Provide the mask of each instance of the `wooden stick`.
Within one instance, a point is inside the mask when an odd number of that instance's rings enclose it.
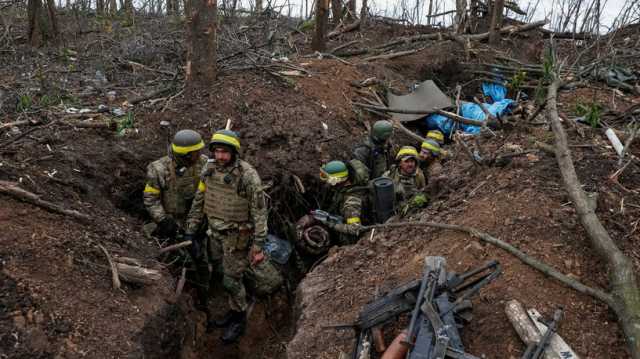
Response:
[[[188,240],[190,241],[185,241],[162,248],[159,250],[158,255],[159,255],[186,247],[191,246],[192,242],[192,241]]]
[[[106,257],[110,266],[112,275],[112,283],[114,288],[116,289],[120,289],[121,287],[121,282],[120,282],[118,269],[116,265],[112,259],[106,248],[99,244],[98,243],[98,247],[102,250]]]
[[[0,124],[0,130],[7,128],[13,127],[15,126],[19,126],[23,125],[28,124],[32,121],[29,120],[18,120],[20,121],[11,122]]]
[[[328,52],[331,54],[335,54],[338,51],[344,49],[353,45],[361,42],[361,40],[355,40],[351,41],[336,47]]]
[[[466,226],[433,222],[412,221],[408,222],[390,223],[366,226],[363,229],[382,228],[402,228],[408,226],[420,226],[437,228],[462,232],[466,233],[483,241],[494,245],[504,250],[513,255],[524,263],[530,266],[548,276],[557,280],[571,288],[581,293],[586,294],[611,305],[614,301],[613,297],[607,293],[599,289],[594,289],[583,284],[574,279],[567,276],[546,264],[535,259],[527,255],[515,247],[503,241],[475,228]]]
[[[400,51],[387,54],[377,55],[368,57],[363,59],[363,61],[367,62],[375,60],[384,59],[391,59],[403,56],[411,55],[423,49],[413,49],[415,50]]]
[[[87,215],[74,210],[69,210],[65,209],[60,206],[48,201],[43,200],[37,195],[18,187],[18,184],[14,182],[0,181],[0,193],[7,195],[19,200],[39,206],[53,212],[69,216],[84,221],[89,222],[93,219]]]
[[[176,302],[179,298],[183,290],[184,286],[186,282],[186,276],[187,268],[183,267],[181,271],[181,275],[179,280],[177,286],[174,298]]]
[[[353,103],[353,105],[382,112],[389,113],[407,114],[426,115],[437,113],[449,118],[458,122],[475,126],[482,127],[485,121],[479,121],[463,117],[453,113],[442,110],[425,111],[423,110],[414,110],[394,109],[382,106],[376,106],[360,103]]]

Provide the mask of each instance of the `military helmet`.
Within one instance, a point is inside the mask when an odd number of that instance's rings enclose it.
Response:
[[[209,150],[215,145],[222,145],[227,146],[233,149],[237,152],[239,152],[241,148],[238,134],[233,131],[224,129],[226,130],[222,130],[216,131],[213,135],[209,144]]]
[[[174,154],[179,155],[185,155],[198,150],[204,148],[204,143],[203,143],[201,135],[197,132],[189,129],[185,129],[177,132],[174,137],[171,144],[171,149]]]
[[[398,152],[396,155],[396,160],[403,160],[408,158],[412,158],[415,160],[419,159],[418,158],[418,153],[415,147],[411,146],[403,146]]]
[[[421,147],[423,149],[429,150],[432,154],[437,155],[441,152],[441,148],[439,144],[434,140],[430,138],[428,138],[422,142]]]
[[[427,138],[429,138],[435,140],[439,144],[443,144],[444,142],[444,135],[441,131],[437,130],[432,130],[427,132]]]
[[[334,161],[329,162],[320,168],[320,179],[332,185],[334,185],[345,181],[348,179],[349,173],[348,169],[345,163],[341,161],[334,160]]]
[[[390,138],[393,133],[393,126],[391,122],[384,120],[380,120],[375,122],[371,130],[371,136],[375,141],[383,142]]]

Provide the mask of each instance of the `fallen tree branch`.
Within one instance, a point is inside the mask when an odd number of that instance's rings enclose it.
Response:
[[[382,59],[391,59],[404,56],[411,55],[423,49],[413,49],[415,50],[400,51],[387,54],[377,55],[368,57],[363,59],[365,62]]]
[[[461,123],[480,127],[484,126],[485,122],[483,121],[479,121],[463,117],[447,111],[441,110],[426,111],[422,110],[415,110],[395,109],[382,106],[377,106],[360,103],[353,103],[353,105],[381,112],[388,113],[408,114],[427,115],[435,113],[440,114],[453,120]]]
[[[112,276],[112,282],[114,289],[120,289],[121,285],[119,278],[118,268],[112,259],[109,253],[104,246],[98,244],[98,247],[102,250],[106,257],[108,261],[111,270]]]
[[[408,222],[390,223],[366,226],[365,229],[382,228],[402,228],[408,226],[422,226],[464,232],[485,242],[496,246],[508,252],[516,257],[524,263],[553,278],[573,289],[579,292],[593,297],[610,305],[614,302],[614,298],[610,295],[602,290],[589,287],[572,278],[558,271],[552,267],[529,256],[515,247],[503,241],[475,228],[466,226],[433,222],[412,221]]]
[[[548,88],[547,103],[547,116],[551,124],[556,143],[556,156],[567,192],[576,209],[579,218],[590,240],[591,245],[597,253],[608,265],[612,299],[609,305],[616,314],[619,322],[625,334],[627,344],[634,359],[640,359],[640,295],[632,263],[616,245],[600,221],[589,201],[576,174],[568,144],[567,136],[558,116],[557,103],[557,93],[561,83],[561,79],[557,76]]]
[[[353,31],[359,28],[361,23],[361,19],[358,19],[352,23],[341,28],[333,31],[328,34],[327,36],[329,39],[337,36],[344,33]]]
[[[18,187],[18,184],[14,182],[0,181],[0,193],[7,195],[19,200],[39,206],[53,212],[69,216],[87,222],[91,221],[91,217],[74,210],[69,210],[65,209],[60,206],[48,201],[42,200],[38,195]]]

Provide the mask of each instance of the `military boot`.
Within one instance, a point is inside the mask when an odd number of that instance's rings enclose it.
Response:
[[[246,326],[246,312],[234,312],[233,318],[230,324],[226,328],[221,338],[222,342],[226,344],[230,344],[236,342],[244,333]]]

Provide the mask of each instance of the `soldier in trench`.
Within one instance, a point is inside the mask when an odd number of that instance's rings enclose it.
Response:
[[[332,244],[346,245],[356,243],[359,235],[362,231],[363,209],[367,189],[368,175],[366,167],[356,159],[347,163],[340,161],[332,161],[320,167],[320,179],[328,185],[331,192],[331,199],[327,211],[313,211],[311,215],[304,216],[297,222],[296,227],[298,239],[297,247],[307,254],[316,255],[326,252]]]
[[[396,155],[396,163],[384,175],[392,180],[394,184],[396,203],[400,213],[403,217],[418,209],[423,208],[427,203],[427,196],[425,195],[426,181],[425,177],[422,171],[418,166],[418,153],[414,146],[403,146]]]
[[[282,282],[281,276],[265,255],[263,248],[267,235],[267,205],[260,177],[255,169],[248,163],[239,158],[241,146],[238,134],[229,130],[220,130],[213,135],[209,147],[214,157],[204,166],[187,222],[185,240],[192,240],[192,255],[195,259],[204,257],[214,261],[221,257],[223,276],[223,286],[228,297],[230,309],[221,320],[208,319],[207,328],[218,327],[226,328],[221,338],[224,343],[232,343],[239,339],[245,331],[248,300],[244,280],[251,276],[263,288],[277,288]],[[204,219],[208,220],[209,237],[203,240],[194,236]]]
[[[391,122],[385,120],[381,120],[374,123],[368,136],[363,142],[355,147],[353,151],[353,157],[363,163],[369,170],[369,178],[372,179],[382,176],[389,168],[393,162],[392,151],[392,146],[389,140],[393,134],[393,126]]]
[[[195,131],[187,129],[176,133],[169,147],[167,155],[149,164],[147,168],[146,182],[143,196],[144,204],[154,222],[145,225],[145,233],[160,238],[172,240],[183,234],[186,226],[186,220],[199,183],[201,170],[207,164],[207,157],[201,154],[201,150],[205,147],[201,135]],[[201,269],[196,271],[197,303],[198,308],[206,311],[211,276],[209,272],[209,264],[201,260],[195,260],[195,266]],[[196,232],[198,237],[206,237],[206,226],[200,226]]]

